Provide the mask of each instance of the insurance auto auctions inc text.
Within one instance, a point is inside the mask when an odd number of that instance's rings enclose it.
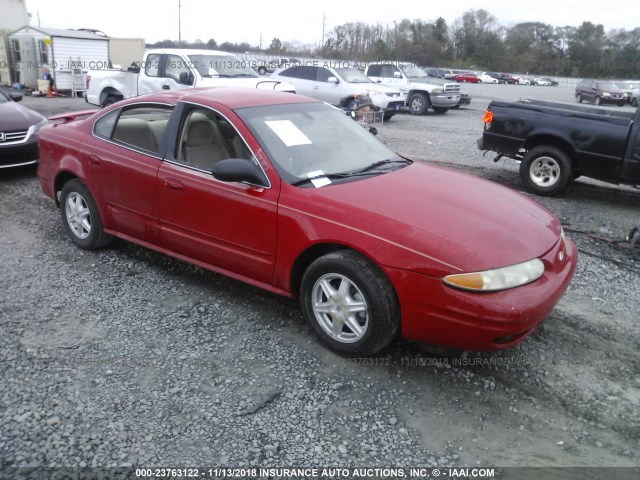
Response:
[[[333,479],[352,478],[455,478],[460,479],[483,478],[495,478],[495,469],[487,468],[446,468],[442,469],[420,468],[249,468],[247,469],[213,469],[214,478],[329,478]]]

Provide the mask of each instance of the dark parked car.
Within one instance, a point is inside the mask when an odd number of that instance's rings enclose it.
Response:
[[[498,154],[497,159],[506,156],[520,161],[520,176],[525,190],[542,195],[554,195],[561,192],[575,177],[584,176],[616,184],[640,185],[640,112],[599,109],[583,106],[531,100],[522,100],[514,103],[491,101],[484,118],[485,126],[483,135],[478,144],[481,150],[492,150]]]
[[[508,84],[506,83],[514,84],[516,83],[516,79],[512,76],[507,74],[496,72],[486,72],[486,74],[498,80],[498,83],[503,84]]]
[[[38,113],[17,103],[22,100],[22,95],[17,93],[7,94],[0,90],[0,168],[14,167],[38,163],[38,135],[40,128],[47,123],[47,119]]]
[[[622,107],[625,103],[624,92],[618,88],[615,84],[607,81],[591,80],[583,80],[578,83],[575,92],[575,98],[578,103],[585,101],[594,103],[595,105],[608,104],[616,104]]]

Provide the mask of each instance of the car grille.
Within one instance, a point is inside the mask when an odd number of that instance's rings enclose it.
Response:
[[[23,142],[26,138],[28,134],[28,131],[22,131],[20,132],[0,132],[0,145],[11,143],[16,143]],[[1,139],[4,137],[4,140]],[[4,133],[4,135],[1,134]]]
[[[459,93],[460,91],[460,85],[457,83],[447,83],[444,85],[444,89],[445,93]]]
[[[387,109],[396,109],[396,107],[404,107],[404,102],[402,101],[392,101],[394,102],[389,102],[387,106]]]
[[[612,94],[612,98],[618,100],[622,100],[623,98],[623,94]]]

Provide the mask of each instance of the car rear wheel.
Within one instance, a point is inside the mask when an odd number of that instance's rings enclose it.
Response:
[[[411,113],[415,115],[421,115],[425,113],[429,107],[429,101],[427,97],[424,93],[417,92],[413,94],[409,99],[409,108]]]
[[[582,103],[583,100],[581,95],[580,94],[576,94],[576,100],[578,103]]]
[[[395,112],[393,113],[384,113],[383,115],[383,119],[385,122],[390,120],[395,114]]]
[[[102,223],[98,209],[93,197],[87,187],[79,179],[72,179],[63,186],[60,198],[60,207],[63,224],[71,240],[78,246],[84,249],[93,250],[107,245],[113,238],[104,232]]]
[[[378,268],[362,255],[352,251],[343,250],[328,254],[315,260],[304,274],[301,285],[301,302],[304,315],[322,343],[332,350],[344,356],[372,355],[389,345],[399,332],[400,318],[398,302],[393,288],[389,280]]]
[[[555,147],[542,145],[528,151],[520,165],[520,174],[521,180],[526,190],[539,195],[548,196],[557,194],[564,190],[572,178],[573,174],[569,157],[561,150]]]

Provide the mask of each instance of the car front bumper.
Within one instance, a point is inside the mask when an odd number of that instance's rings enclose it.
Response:
[[[430,101],[433,107],[438,107],[451,108],[456,106],[459,103],[461,95],[459,94],[430,94]]]
[[[553,248],[540,258],[545,264],[545,272],[541,278],[527,285],[497,292],[477,293],[460,290],[446,286],[441,279],[399,269],[383,268],[396,288],[402,313],[402,334],[405,339],[465,350],[480,351],[489,351],[507,348],[517,344],[533,333],[546,318],[568,288],[577,264],[577,250],[572,240],[559,240]]]

